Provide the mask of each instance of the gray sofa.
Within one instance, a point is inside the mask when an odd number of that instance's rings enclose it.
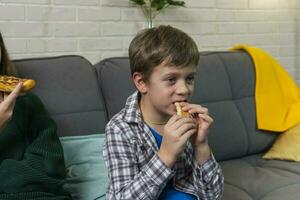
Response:
[[[300,163],[261,159],[262,154],[269,149],[277,137],[277,133],[256,130],[256,121],[254,96],[255,76],[251,58],[244,52],[201,52],[198,74],[196,78],[196,87],[193,102],[207,106],[214,120],[209,135],[209,142],[216,158],[221,164],[225,178],[225,183],[223,200],[300,200]],[[58,133],[64,143],[64,138],[81,138],[97,135],[103,136],[105,125],[111,117],[123,107],[126,99],[134,90],[130,77],[128,57],[109,58],[101,61],[93,66],[85,58],[78,56],[60,56],[60,57],[26,59],[14,61],[22,77],[31,77],[37,81],[37,85],[33,92],[39,96],[45,104],[58,126]],[[76,157],[85,156],[85,154],[76,154],[65,147],[65,153],[68,170],[67,182],[70,186],[74,199],[100,199],[107,183],[106,171],[102,159],[98,160],[100,167],[95,170],[91,167],[96,162],[90,161],[89,167],[84,170],[91,178],[82,177],[82,173],[71,173],[72,169],[81,163],[69,164]],[[101,157],[101,144],[96,143],[88,148],[97,148],[98,153],[94,157]],[[88,192],[84,191],[83,186],[97,193],[93,196],[88,196]],[[76,149],[84,149],[84,145],[77,143]],[[90,137],[87,145],[92,143]]]

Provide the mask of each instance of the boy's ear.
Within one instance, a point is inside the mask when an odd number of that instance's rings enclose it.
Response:
[[[135,84],[135,86],[140,93],[145,94],[147,91],[146,83],[144,81],[143,76],[142,74],[138,72],[134,72],[132,76],[134,84]]]

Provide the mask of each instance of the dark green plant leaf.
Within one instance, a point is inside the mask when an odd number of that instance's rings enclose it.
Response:
[[[152,0],[151,3],[151,7],[156,9],[157,11],[162,9],[167,5],[167,1],[165,0]]]
[[[159,11],[169,6],[185,6],[185,2],[184,1],[172,0],[149,0],[151,3],[150,7],[146,9],[156,9],[154,10]],[[134,3],[141,6],[145,6],[145,4],[147,8],[148,6],[146,4],[145,0],[129,0]]]
[[[185,2],[183,1],[177,1],[171,0],[167,0],[167,2],[169,5],[176,6],[185,6]]]
[[[141,6],[145,4],[145,1],[143,0],[129,0],[131,1],[135,3],[136,3],[136,4]]]

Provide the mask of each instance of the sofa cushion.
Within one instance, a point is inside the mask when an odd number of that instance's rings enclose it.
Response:
[[[263,157],[265,159],[273,159],[286,160],[300,162],[300,124],[299,124],[282,133],[281,133],[271,148]]]
[[[221,162],[221,165],[223,170],[225,181],[223,200],[231,200],[235,199],[250,200],[293,200],[300,199],[300,195],[299,191],[300,185],[300,164],[295,162],[290,162],[274,160],[265,160],[261,158],[262,154],[255,155],[246,157],[239,159]]]
[[[58,126],[58,132],[59,136],[77,135],[88,134],[103,132],[105,125],[107,122],[105,110],[97,79],[97,75],[95,70],[91,63],[81,56],[62,56],[58,57],[39,58],[16,60],[14,62],[21,77],[27,77],[35,79],[37,84],[33,91],[36,94],[40,97],[43,102]]]
[[[98,74],[98,79],[104,98],[105,104],[107,108],[108,118],[110,119],[115,114],[121,110],[125,105],[126,100],[129,95],[135,90],[131,77],[129,63],[128,58],[124,57],[118,57],[112,58],[105,59],[94,65]]]
[[[202,104],[208,107],[211,115],[215,120],[210,130],[209,141],[218,160],[224,160],[236,158],[252,154],[263,152],[271,146],[277,135],[273,133],[257,130],[255,110],[254,92],[255,80],[255,75],[252,61],[246,52],[202,52],[200,58],[196,80],[194,95],[192,101],[198,104]]]
[[[104,134],[91,134],[93,135],[75,136],[69,136],[60,138],[64,151],[66,167],[67,171],[66,180],[64,187],[72,196],[74,200],[83,200],[100,199],[102,196],[104,200],[106,190],[108,185],[108,179],[107,170],[103,159],[102,152],[105,136]]]

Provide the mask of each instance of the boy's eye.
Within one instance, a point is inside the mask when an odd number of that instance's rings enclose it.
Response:
[[[175,83],[176,79],[174,78],[167,78],[167,81],[171,83]]]
[[[188,83],[190,84],[193,83],[195,78],[193,77],[195,76],[189,76],[189,78],[188,76],[186,80],[187,82]]]

